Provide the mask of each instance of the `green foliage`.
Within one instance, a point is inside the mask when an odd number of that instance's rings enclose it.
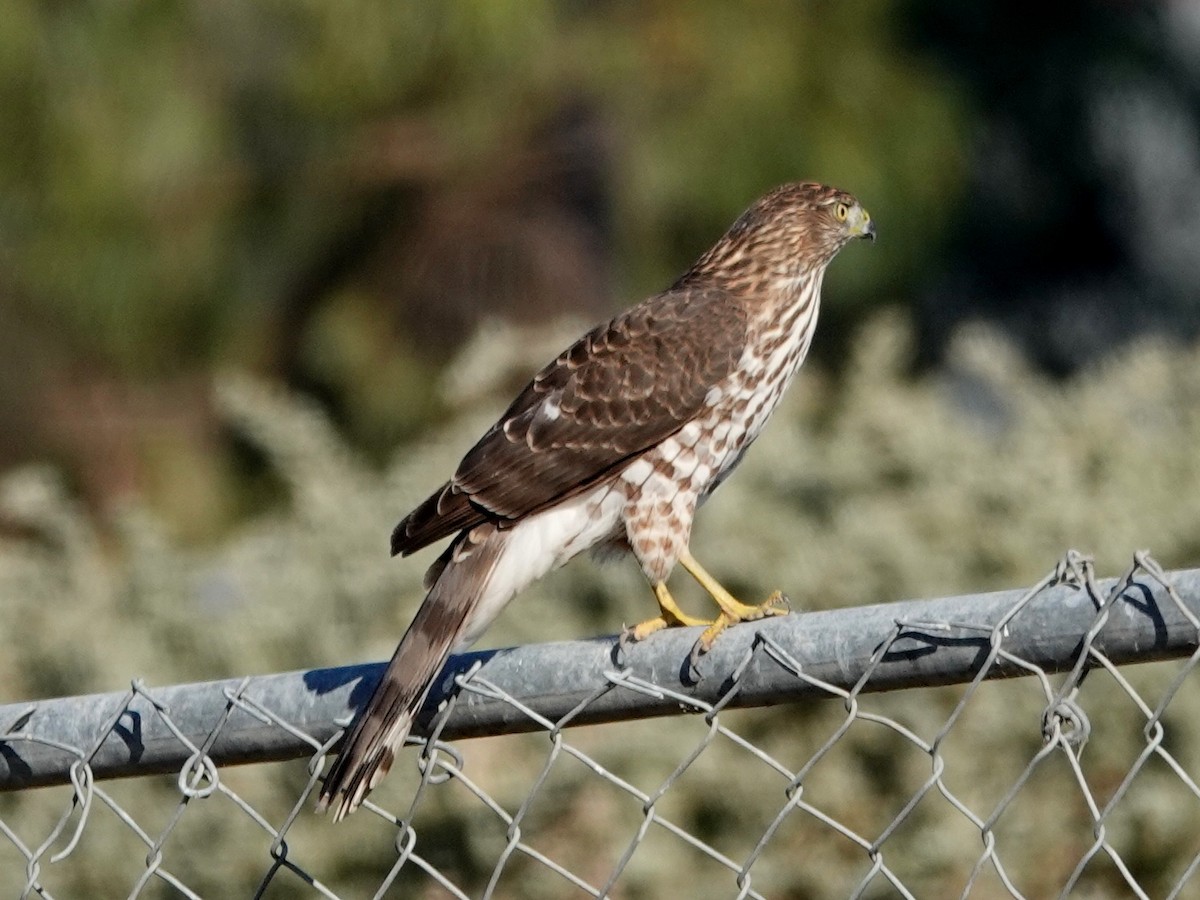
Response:
[[[856,341],[843,383],[807,369],[772,426],[699,519],[693,549],[712,571],[749,599],[781,586],[805,609],[1032,584],[1071,546],[1095,552],[1106,575],[1125,567],[1134,548],[1149,546],[1167,567],[1196,564],[1200,528],[1200,354],[1159,344],[1140,345],[1065,386],[1035,377],[997,337],[980,331],[958,341],[946,374],[913,383],[901,376],[909,334],[897,315],[877,317]],[[289,490],[288,507],[261,516],[212,549],[181,548],[145,509],[128,508],[108,545],[47,469],[15,471],[0,484],[0,515],[14,528],[0,542],[0,591],[7,613],[0,677],[10,701],[120,689],[136,674],[152,685],[339,664],[387,657],[419,598],[424,559],[389,562],[385,539],[394,520],[436,486],[506,399],[512,375],[558,347],[563,334],[526,332],[478,342],[446,374],[446,387],[465,398],[450,423],[376,472],[355,457],[311,403],[238,376],[222,380],[217,404],[230,425],[263,450]],[[986,817],[1040,746],[1042,699],[1035,679],[983,686],[944,749],[954,760],[945,779],[981,815]],[[486,640],[498,645],[608,633],[650,611],[649,594],[632,564],[599,567],[579,559],[519,597]],[[867,722],[858,722],[812,775],[809,797],[866,834],[878,834],[929,774],[929,759]],[[732,856],[747,854],[782,802],[781,788],[729,742],[721,741],[666,795],[664,811]],[[636,830],[641,809],[575,765],[555,769],[549,802],[535,810],[532,841],[564,863],[600,880]],[[999,821],[998,850],[1028,896],[1048,896],[1063,882],[1064,836],[1090,842],[1091,827],[1066,767],[1055,762]],[[194,801],[167,847],[168,866],[206,896],[245,896],[267,866],[268,838],[225,799]],[[1180,803],[1174,774],[1151,767],[1111,823],[1110,838],[1153,887],[1178,874],[1200,822],[1194,804]],[[865,853],[803,815],[790,818],[755,869],[755,885],[772,896],[844,897],[869,866]],[[888,859],[920,896],[958,895],[965,860],[978,858],[980,835],[936,797],[887,843]],[[391,857],[392,838],[378,821],[358,815],[336,830],[306,812],[288,842],[297,861],[341,890],[377,888]],[[643,790],[654,790],[706,731],[696,718],[572,730],[567,737]],[[146,851],[115,818],[98,809],[82,843],[62,864],[44,866],[46,883],[60,896],[123,896],[141,872]],[[429,852],[478,894],[505,839],[496,819],[465,798],[428,811]],[[1120,779],[1144,744],[1140,712],[1096,672],[1087,684],[1094,731],[1084,759],[1101,795]],[[832,702],[723,714],[722,721],[792,765],[803,761],[833,732],[845,714]],[[544,735],[464,743],[470,775],[514,810],[545,757]],[[728,896],[732,880],[697,863],[683,845],[654,832],[623,880],[628,896],[668,896],[682,871],[696,876],[697,896]],[[273,823],[281,822],[304,781],[303,763],[223,771],[222,777]],[[865,697],[864,703],[931,738],[959,695],[954,688]],[[113,783],[107,787],[152,834],[164,826],[177,798],[172,778]],[[58,789],[0,796],[0,817],[36,845],[67,795]],[[1193,774],[1200,770],[1196,731],[1200,700],[1184,691],[1171,707],[1168,734]],[[378,792],[381,803],[402,810],[415,781],[409,766],[400,767]],[[17,856],[0,840],[0,892],[10,893],[23,877]],[[1124,673],[1149,697],[1162,688],[1163,671],[1146,666]],[[699,594],[679,578],[684,607],[700,608]],[[1092,886],[1100,895],[1116,888],[1101,874]]]
[[[378,2],[222,4],[183,2],[153,8],[91,3],[44,6],[24,0],[0,0],[0,109],[0,233],[9,275],[0,288],[62,334],[121,371],[145,376],[248,356],[246,335],[267,331],[307,261],[325,252],[358,217],[363,196],[387,184],[431,191],[484,179],[515,134],[576,96],[592,98],[616,134],[622,174],[614,188],[623,212],[621,251],[636,294],[659,288],[710,242],[752,198],[774,184],[804,176],[833,180],[860,193],[881,223],[906,222],[887,235],[896,253],[868,260],[844,291],[858,302],[918,270],[934,251],[961,182],[963,114],[951,88],[896,45],[894,4],[760,4],[751,15],[725,4],[602,6],[482,0],[434,5]],[[396,206],[409,217],[419,208],[401,197]]]

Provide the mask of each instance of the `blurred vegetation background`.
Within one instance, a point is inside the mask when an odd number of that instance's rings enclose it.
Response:
[[[861,196],[882,226],[883,244],[841,263],[827,293],[817,359],[837,373],[862,323],[881,306],[902,306],[918,325],[917,367],[938,367],[958,326],[980,316],[1003,324],[1043,369],[1061,377],[1147,330],[1191,339],[1196,335],[1200,178],[1197,18],[1192,3],[1063,2],[1029,17],[1009,4],[911,0],[870,3],[662,4],[516,2],[290,4],[286,3],[50,4],[4,0],[0,68],[0,467],[52,458],[100,515],[131,495],[149,500],[185,539],[211,539],[261,506],[269,486],[246,479],[259,469],[211,415],[210,373],[233,366],[316,397],[353,444],[378,462],[448,412],[429,387],[459,346],[483,321],[539,322],[562,314],[595,321],[668,283],[756,196],[779,182],[805,177],[837,183]]]
[[[668,284],[763,190],[795,178],[829,181],[856,193],[880,224],[880,242],[844,252],[829,275],[815,353],[777,422],[697,525],[698,555],[747,596],[781,585],[805,607],[857,603],[1033,583],[1069,545],[1096,552],[1107,575],[1145,544],[1169,567],[1200,560],[1200,358],[1200,7],[1191,2],[877,0],[871,3],[452,2],[59,4],[0,0],[0,472],[0,601],[10,614],[0,672],[7,700],[118,689],[135,673],[157,683],[385,658],[416,604],[422,562],[390,563],[385,550],[390,525],[441,481],[518,385],[583,327]],[[579,561],[520,600],[486,640],[501,643],[611,632],[644,610],[644,589],[632,568]],[[574,602],[559,620],[521,615],[558,596]],[[783,880],[795,896],[839,896],[832,887]]]

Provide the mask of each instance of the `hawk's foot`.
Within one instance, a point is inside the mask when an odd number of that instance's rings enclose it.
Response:
[[[709,652],[719,635],[729,626],[748,621],[753,621],[772,616],[787,615],[790,611],[790,601],[780,590],[776,590],[762,603],[758,605],[743,604],[727,596],[718,601],[722,611],[708,626],[698,639],[691,652],[690,662],[694,671],[700,657]]]
[[[716,626],[722,618],[726,619],[726,625],[746,621],[753,621],[769,616],[787,614],[790,610],[790,602],[781,591],[776,590],[763,603],[756,606],[744,604],[732,596],[712,575],[707,572],[689,552],[685,551],[681,556],[679,562],[710,595],[723,612],[712,625]]]
[[[791,612],[790,599],[780,590],[775,590],[761,604],[755,605],[743,604],[730,596],[720,599],[715,598],[722,611],[722,616],[730,619],[729,624],[747,621],[753,621],[772,616],[786,615]]]
[[[697,618],[683,612],[679,607],[664,582],[659,582],[653,587],[660,609],[660,615],[642,622],[634,626],[624,628],[618,641],[622,649],[628,642],[637,642],[660,630],[670,627],[714,626],[714,621]]]
[[[712,597],[722,611],[704,631],[694,647],[691,656],[691,663],[694,669],[698,658],[709,651],[720,634],[731,625],[746,621],[755,621],[769,616],[784,615],[790,612],[790,603],[783,593],[777,589],[760,605],[748,605],[737,600],[710,574],[700,564],[689,552],[685,551],[680,558],[680,563]]]

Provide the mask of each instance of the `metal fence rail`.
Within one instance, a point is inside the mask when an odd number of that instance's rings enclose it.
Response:
[[[1200,645],[1200,569],[1164,573],[1143,553],[1121,579],[1096,581],[1089,560],[1072,552],[1033,589],[798,614],[732,628],[692,674],[686,663],[695,633],[676,629],[622,650],[611,638],[528,646],[456,656],[442,675],[422,716],[414,772],[396,778],[397,810],[383,798],[357,818],[391,834],[385,860],[374,851],[371,871],[344,878],[345,865],[302,849],[317,832],[327,845],[359,832],[332,828],[309,811],[323,756],[347,716],[364,701],[383,666],[357,666],[158,688],[136,682],[125,692],[0,706],[0,790],[17,793],[18,805],[0,805],[0,896],[73,896],[72,864],[83,859],[90,830],[115,827],[145,853],[123,891],[173,896],[240,895],[601,896],[645,893],[656,876],[641,849],[666,839],[680,859],[709,867],[683,895],[757,897],[808,890],[812,896],[1041,896],[1047,883],[1064,896],[1084,887],[1150,897],[1200,891],[1200,836],[1147,876],[1137,838],[1116,812],[1140,777],[1169,778],[1180,821],[1200,818],[1198,737],[1166,712],[1184,693],[1192,694]],[[1036,724],[1039,737],[999,793],[984,805],[954,776],[964,713],[980,705],[983,681],[1034,675],[1040,701],[990,723],[999,733]],[[1039,791],[1050,758],[1066,761],[1065,783],[1079,802],[1073,834],[1062,844],[1071,864],[1045,882],[1024,876],[1023,850],[998,838],[1029,789]],[[891,754],[922,759],[924,773],[876,791],[869,804],[887,810],[867,827],[848,802],[821,796],[829,758],[867,726],[885,731]],[[235,880],[182,858],[193,810],[215,798],[228,799],[223,816],[240,818],[258,838],[258,873]],[[700,716],[684,740],[641,730],[618,744],[669,754],[669,767],[645,787],[564,727],[680,715]],[[1136,750],[1098,780],[1080,760],[1093,728],[1085,676],[1104,669],[1110,690],[1093,701],[1107,717],[1120,694]],[[808,701],[835,698],[811,729],[824,735],[800,754],[763,736],[770,731],[732,710]],[[268,812],[236,786],[233,764],[307,758],[309,763]],[[759,803],[753,832],[732,840],[679,796],[713,802],[714,785],[689,786],[707,764],[728,757],[715,786],[729,818],[741,801]],[[452,740],[539,731],[543,742],[488,762],[478,777]],[[944,819],[973,837],[975,848],[947,861],[913,862],[914,827],[938,833]],[[176,772],[171,789],[131,801],[98,784],[102,779]],[[903,693],[864,704],[868,693],[962,684],[932,720]],[[590,779],[632,802],[632,809],[603,815],[584,801],[574,816],[557,808],[586,796]],[[797,829],[814,829],[845,855],[844,863],[796,859]],[[595,816],[605,835],[585,853],[555,847],[554,835]],[[1173,659],[1149,696],[1117,667]],[[503,776],[512,759],[531,767],[516,793]],[[561,772],[567,764],[583,766],[564,789]],[[744,793],[736,772],[753,771]],[[454,841],[444,835],[448,819],[457,822]],[[992,752],[976,740],[966,753]],[[156,803],[155,827],[143,823]]]

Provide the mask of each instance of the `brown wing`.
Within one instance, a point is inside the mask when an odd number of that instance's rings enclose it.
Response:
[[[453,478],[398,524],[392,535],[392,552],[408,554],[446,536],[489,520],[504,526],[611,476],[618,467],[673,434],[702,410],[706,393],[734,369],[746,343],[746,314],[741,305],[716,289],[681,288],[654,296],[585,335],[538,374],[464,458]]]

